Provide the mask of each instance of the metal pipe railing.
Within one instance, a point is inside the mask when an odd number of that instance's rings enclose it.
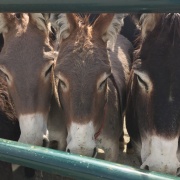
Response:
[[[54,150],[46,148],[25,144],[3,139],[0,139],[0,160],[22,165],[28,167],[37,169],[51,173],[62,175],[79,179],[92,180],[108,179],[109,180],[117,180],[121,179],[126,180],[156,180],[179,179],[179,178],[163,174],[143,170],[139,170],[131,167],[118,164],[96,159],[85,157],[79,155],[75,155],[64,152]]]
[[[91,13],[96,12],[96,13],[109,12],[164,12],[180,12],[180,0],[0,0],[0,12],[83,12],[87,12]]]

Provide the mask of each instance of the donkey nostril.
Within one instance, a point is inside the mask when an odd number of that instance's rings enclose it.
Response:
[[[149,170],[149,166],[147,164],[144,168],[145,170]]]
[[[97,149],[95,147],[93,153],[92,157],[95,157],[97,153]]]
[[[177,171],[176,175],[179,176],[180,174],[180,166],[178,169],[177,167]]]
[[[67,149],[67,152],[70,153],[70,149]]]

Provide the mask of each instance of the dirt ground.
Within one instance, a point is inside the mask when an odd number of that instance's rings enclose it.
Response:
[[[121,151],[119,157],[118,163],[135,167],[139,168],[140,164],[140,163],[136,155],[132,153],[131,154],[127,154],[126,152],[127,148],[126,146],[129,141],[129,137],[127,133],[126,128],[124,128],[124,136],[125,142],[124,147],[121,148]],[[71,178],[66,178],[55,175],[49,174],[44,172],[42,173],[39,171],[37,171],[35,177],[31,178],[26,178],[24,175],[24,168],[21,167],[14,171],[14,180],[66,180]],[[101,150],[98,151],[98,157],[96,158],[103,159],[104,155],[103,151]]]

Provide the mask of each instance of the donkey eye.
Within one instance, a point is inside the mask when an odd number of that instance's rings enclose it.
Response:
[[[3,72],[4,77],[7,82],[10,82],[10,80],[9,76],[5,73]]]
[[[137,79],[139,84],[141,84],[139,85],[143,87],[147,90],[145,91],[148,91],[148,85],[147,85],[145,81],[144,83],[144,80],[138,75],[137,74]]]
[[[61,80],[59,80],[59,84],[61,88],[65,90],[67,87],[65,83]]]
[[[6,73],[5,75],[5,79],[8,81],[10,81],[9,77]]]
[[[105,87],[107,83],[107,79],[105,79],[99,86],[98,90],[102,91]]]
[[[51,73],[53,65],[52,67],[52,65],[46,70],[45,75],[46,78],[48,74],[49,75]]]

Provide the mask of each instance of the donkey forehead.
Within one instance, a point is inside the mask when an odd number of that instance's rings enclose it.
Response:
[[[46,46],[48,47],[49,45],[48,40],[48,36],[47,38],[44,32],[37,29],[28,28],[25,32],[14,31],[14,29],[11,33],[11,31],[4,35],[5,40],[4,43],[4,48],[7,48],[13,50],[21,50],[21,51],[26,47],[28,47],[34,49],[35,51],[39,51],[40,48],[41,50],[43,46],[46,47]]]
[[[6,67],[14,69],[25,68],[26,68],[27,71],[32,68],[36,69],[41,67],[54,59],[49,57],[48,58],[46,51],[52,52],[52,49],[48,42],[44,41],[44,37],[40,37],[41,35],[33,36],[26,34],[28,35],[23,35],[18,37],[14,37],[14,36],[8,40],[6,39],[0,55],[0,62],[1,64],[5,64]]]
[[[110,65],[108,65],[104,63],[101,62],[97,63],[89,63],[89,64],[85,62],[79,62],[79,61],[75,63],[68,63],[60,64],[55,67],[55,74],[56,76],[61,75],[70,79],[80,79],[78,80],[87,79],[92,79],[97,78],[104,74],[104,73],[109,74],[111,73],[111,69]]]
[[[36,68],[34,69],[40,68],[47,64],[49,64],[52,60],[53,62],[53,58],[51,59],[46,58],[44,53],[42,52],[33,51],[33,49],[32,49],[28,51],[28,47],[27,46],[27,50],[23,50],[18,52],[13,51],[6,54],[1,54],[0,59],[0,64],[2,64],[6,66],[7,67],[14,69],[19,68],[23,68],[22,71],[24,68],[28,68],[27,71],[32,68]]]
[[[80,48],[79,51],[76,49],[71,49],[67,48],[68,52],[65,53],[60,51],[59,54],[59,56],[57,60],[57,65],[55,69],[55,72],[62,71],[66,71],[70,73],[79,72],[77,71],[83,72],[83,71],[96,73],[97,72],[102,72],[109,71],[110,67],[109,59],[108,58],[107,51],[99,51],[101,50],[95,52],[95,50],[93,49],[86,49]],[[73,71],[69,72],[70,68]]]

